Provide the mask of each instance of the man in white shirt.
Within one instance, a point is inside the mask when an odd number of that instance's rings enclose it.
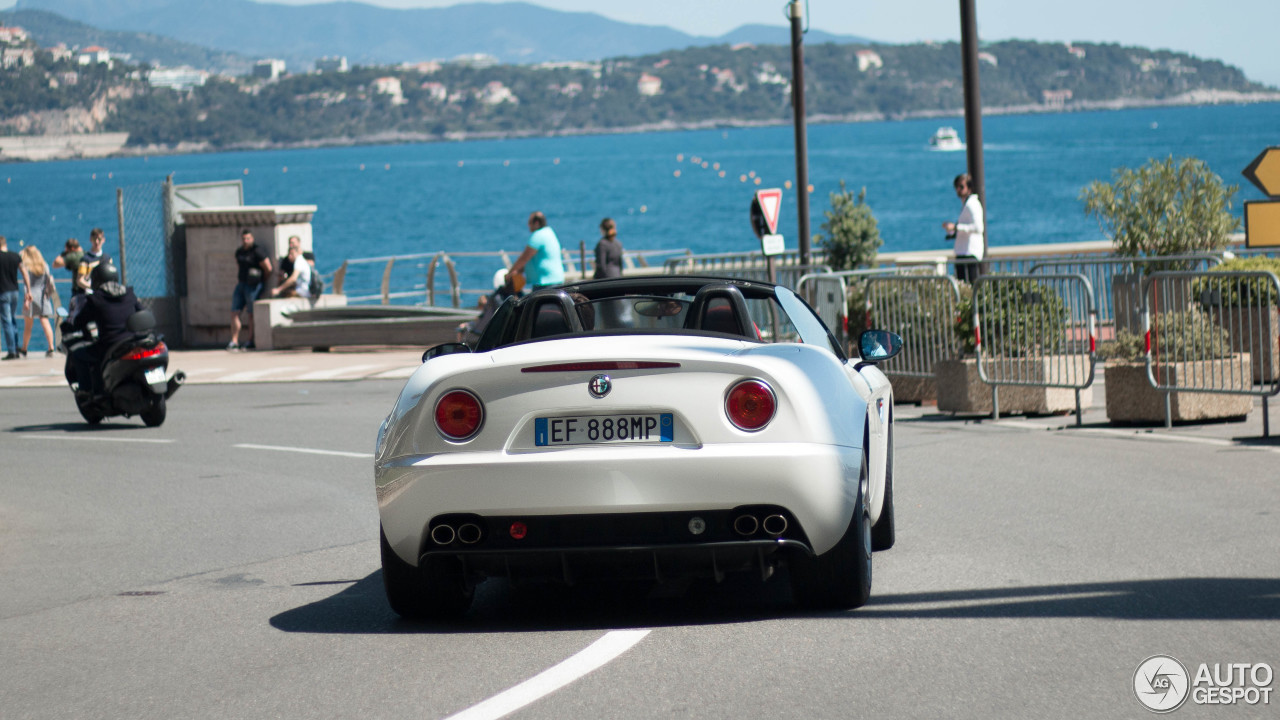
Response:
[[[943,227],[947,234],[947,240],[954,240],[954,247],[957,279],[972,283],[981,273],[981,261],[984,256],[984,210],[978,197],[972,190],[972,177],[967,173],[957,175],[954,181],[955,192],[964,204],[957,222],[944,222]]]

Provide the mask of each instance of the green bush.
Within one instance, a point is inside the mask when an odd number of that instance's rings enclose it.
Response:
[[[813,236],[814,243],[825,251],[826,264],[834,270],[850,270],[872,266],[882,242],[874,214],[865,202],[866,190],[862,189],[855,199],[851,191],[846,189],[845,182],[840,180],[840,192],[830,193],[831,210],[824,211],[825,220],[821,225],[822,232]]]
[[[1203,306],[1246,307],[1268,306],[1277,304],[1276,286],[1267,278],[1234,279],[1197,278],[1192,285],[1193,295]],[[1243,272],[1268,271],[1280,278],[1280,258],[1259,257],[1234,258],[1212,268],[1210,272]]]
[[[1156,362],[1176,362],[1208,360],[1228,357],[1232,355],[1228,332],[1204,312],[1194,308],[1186,311],[1159,313],[1153,322],[1154,338],[1151,348]],[[1145,359],[1145,343],[1140,335],[1121,329],[1115,340],[1101,343],[1097,351],[1098,358],[1106,360],[1136,362]]]
[[[1082,189],[1080,196],[1086,214],[1096,217],[1105,234],[1113,238],[1117,255],[1129,257],[1173,255],[1220,250],[1228,244],[1230,234],[1239,228],[1240,220],[1231,214],[1231,200],[1239,187],[1226,185],[1203,161],[1193,158],[1176,159],[1171,156],[1162,161],[1153,159],[1137,170],[1122,167],[1115,170],[1112,184],[1096,181]]]
[[[975,302],[980,312],[981,341],[988,355],[1004,357],[1016,357],[1059,352],[1063,345],[1068,317],[1066,306],[1059,294],[1043,283],[1033,280],[1021,279],[1010,282],[980,283],[977,288],[961,298],[954,329],[966,354],[976,351],[972,321]]]

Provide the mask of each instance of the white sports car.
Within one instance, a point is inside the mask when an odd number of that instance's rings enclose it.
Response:
[[[784,286],[732,279],[674,275],[581,282],[510,299],[500,306],[474,347],[452,343],[429,350],[379,430],[375,462],[384,585],[393,610],[406,617],[441,616],[466,610],[476,583],[490,577],[579,579],[642,576],[658,580],[689,575],[723,578],[724,573],[751,570],[768,579],[779,566],[787,566],[795,598],[810,607],[849,608],[865,603],[871,587],[872,552],[894,544],[892,402],[891,384],[873,364],[899,353],[902,339],[886,331],[870,330],[860,338],[861,358],[849,359],[810,306]]]

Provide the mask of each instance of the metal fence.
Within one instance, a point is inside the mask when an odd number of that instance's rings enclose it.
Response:
[[[1073,389],[1075,393],[1077,424],[1082,422],[1080,391],[1090,386],[1094,378],[1096,355],[1096,317],[1093,300],[1093,288],[1083,275],[1022,275],[985,275],[975,282],[973,292],[973,321],[978,372],[982,381],[992,386],[993,417],[999,419],[999,386]]]
[[[1144,276],[1157,271],[1201,271],[1221,264],[1222,258],[1217,254],[1201,253],[1158,257],[1132,258],[1100,257],[1062,258],[1036,261],[1027,271],[1031,274],[1060,275],[1081,275],[1087,278],[1096,292],[1095,299],[1101,340],[1111,340],[1122,330],[1136,334],[1142,331],[1142,315],[1141,284]]]
[[[960,357],[962,351],[954,327],[961,296],[959,283],[952,277],[935,275],[895,275],[868,278],[865,282],[863,306],[867,314],[861,326],[888,329],[903,337],[903,352],[899,355],[879,365],[885,373],[910,377],[932,378],[937,361]]]
[[[704,275],[729,277],[760,281],[770,281],[768,264],[764,255],[758,252],[745,253],[729,253],[690,255],[667,259],[663,265],[663,274]],[[773,257],[774,282],[792,288],[798,288],[801,280],[806,275],[831,272],[829,267],[821,263],[825,256],[822,252],[812,253],[810,265],[801,265],[798,251],[789,251]]]
[[[132,285],[139,298],[172,297],[175,292],[173,256],[166,227],[165,209],[166,188],[164,182],[151,182],[117,189],[118,247],[117,265],[127,284]]]
[[[850,333],[866,329],[849,319],[851,299],[865,297],[865,283],[874,277],[897,274],[898,270],[893,268],[852,270],[831,272],[822,267],[822,272],[805,274],[799,277],[793,286],[797,294],[807,301],[831,331],[838,343],[847,350],[852,340]],[[892,326],[885,325],[881,327],[892,329]]]
[[[1144,283],[1142,292],[1147,375],[1152,387],[1164,393],[1166,427],[1171,426],[1173,393],[1203,393],[1256,396],[1263,399],[1264,435],[1269,435],[1268,398],[1280,392],[1280,317],[1276,308],[1280,301],[1280,280],[1273,273],[1264,271],[1208,272],[1164,272],[1153,273]]]

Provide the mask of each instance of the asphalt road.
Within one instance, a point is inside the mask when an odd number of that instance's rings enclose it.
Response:
[[[165,426],[149,430],[135,419],[86,428],[65,389],[0,389],[0,716],[7,718],[445,718],[475,707],[470,717],[496,717],[489,700],[517,686],[536,699],[513,712],[517,718],[951,718],[1148,717],[1131,690],[1138,663],[1157,653],[1175,656],[1194,673],[1199,663],[1266,663],[1280,669],[1280,446],[1203,440],[1183,433],[1048,429],[1036,421],[965,423],[932,415],[932,408],[897,407],[898,547],[875,556],[873,597],[866,607],[846,613],[810,614],[793,607],[785,583],[736,580],[717,587],[481,587],[475,608],[457,624],[425,625],[400,622],[386,605],[381,588],[371,456],[376,430],[402,381],[188,386],[173,398]],[[1176,716],[1218,718],[1275,717],[1279,697],[1270,705],[1184,706]],[[597,668],[557,688],[555,675],[612,643],[614,649]]]

